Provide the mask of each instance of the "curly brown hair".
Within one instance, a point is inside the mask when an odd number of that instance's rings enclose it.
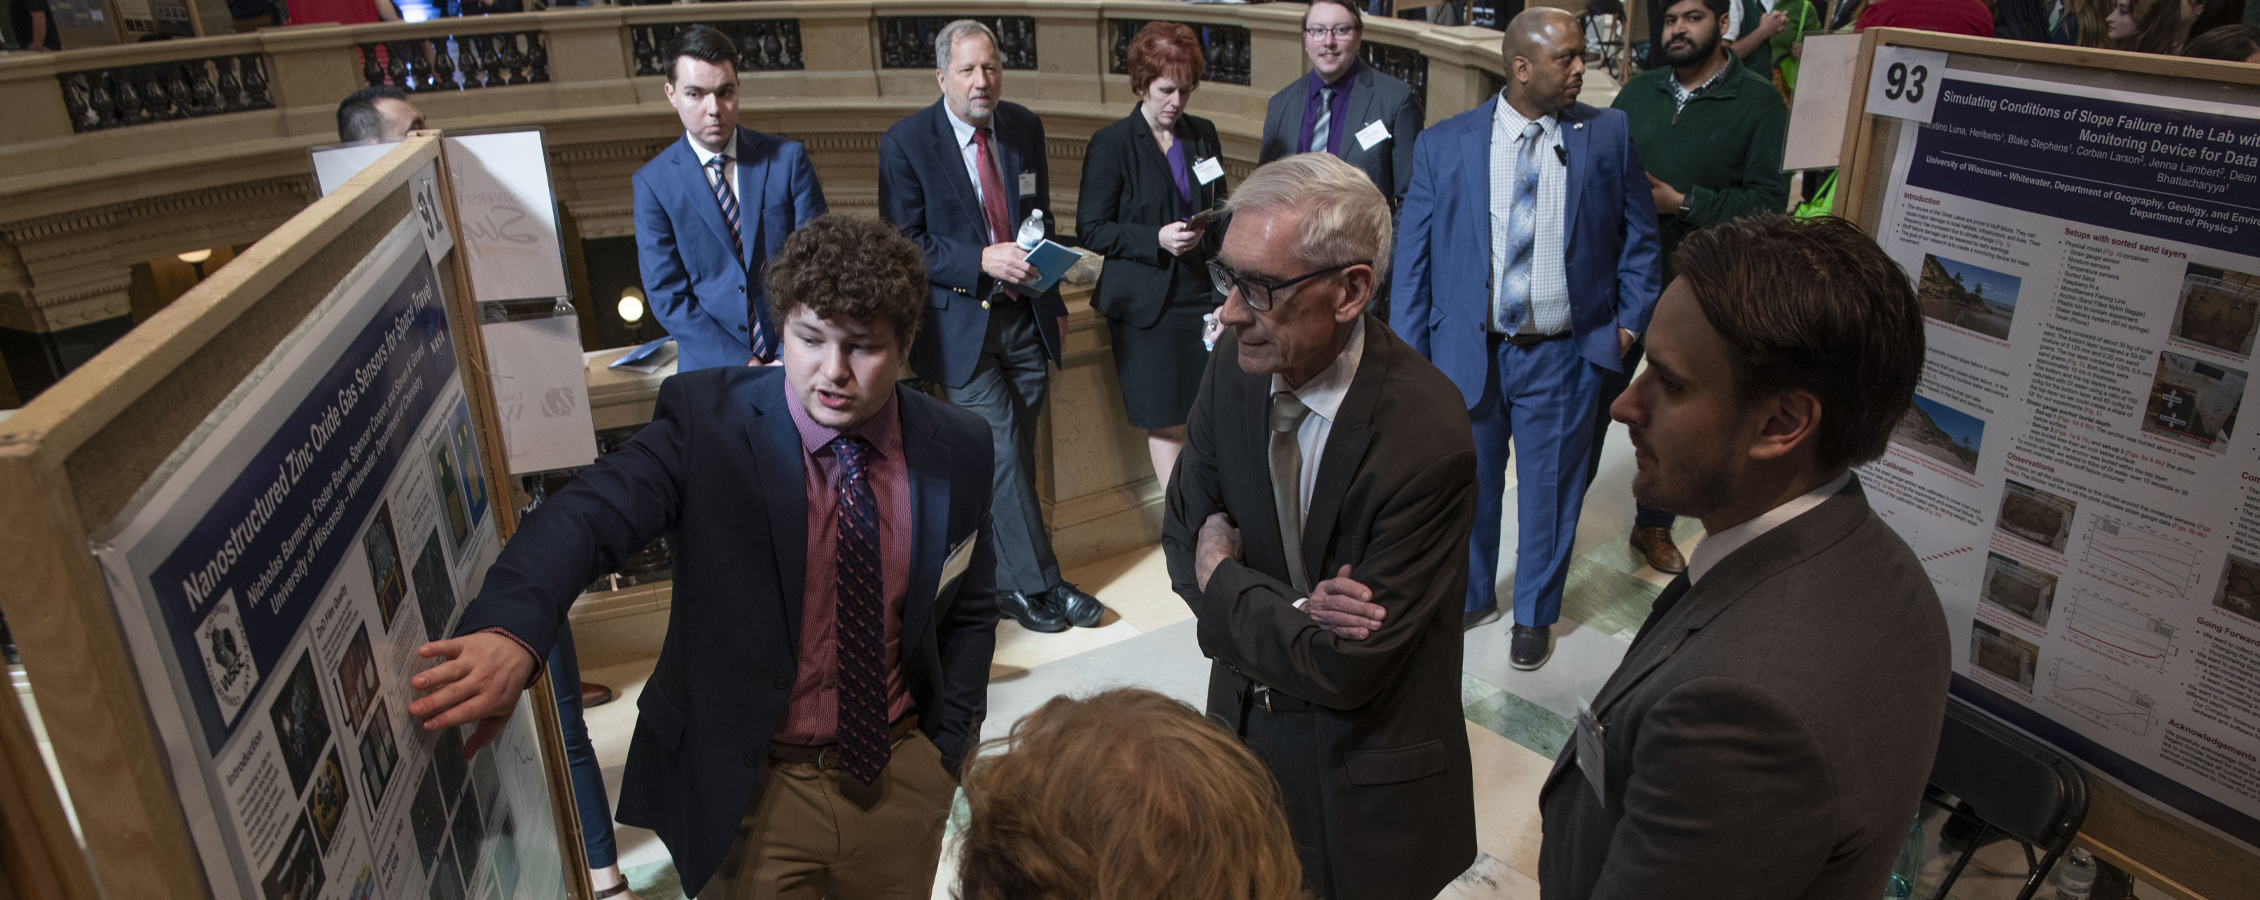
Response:
[[[1228,731],[1182,702],[1145,689],[1115,689],[1083,699],[1056,697],[1015,724],[1009,736],[985,743],[965,768],[963,783],[970,811],[955,895],[962,900],[1163,900],[1295,900],[1302,897],[1302,873],[1275,784],[1268,770]]]
[[[884,323],[892,325],[906,350],[915,336],[928,292],[928,283],[919,248],[892,225],[879,219],[829,212],[813,220],[788,237],[780,251],[768,260],[764,277],[772,318],[781,327],[795,308],[805,305],[820,319],[842,317],[865,324]]]
[[[1180,22],[1148,22],[1138,33],[1127,50],[1127,67],[1134,93],[1142,96],[1155,79],[1166,76],[1186,90],[1196,86],[1205,75],[1205,61],[1200,43],[1191,28]]]

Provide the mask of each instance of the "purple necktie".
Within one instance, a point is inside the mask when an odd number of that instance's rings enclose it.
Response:
[[[884,656],[884,603],[879,541],[879,517],[867,467],[877,451],[861,436],[843,435],[829,443],[843,467],[838,496],[835,630],[838,647],[838,752],[843,768],[867,785],[878,779],[891,754],[887,714],[888,673]]]

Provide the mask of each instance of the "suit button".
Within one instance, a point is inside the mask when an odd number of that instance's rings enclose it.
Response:
[[[986,309],[990,308],[990,302],[986,300],[981,302],[982,309]]]
[[[792,684],[792,677],[787,674],[777,674],[774,679],[774,685],[776,689],[783,690],[790,688]]]
[[[743,293],[747,290],[743,284],[738,287],[738,292]]]
[[[760,765],[761,755],[757,752],[749,752],[743,757],[743,762],[746,767],[752,768],[756,768]]]
[[[744,325],[738,325],[737,330],[744,332],[748,331],[748,326]]]

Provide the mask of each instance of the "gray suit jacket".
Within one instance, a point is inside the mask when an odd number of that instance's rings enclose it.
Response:
[[[1241,714],[1236,694],[1249,683],[1225,664],[1312,705],[1314,755],[1331,762],[1321,784],[1322,815],[1289,823],[1299,844],[1327,847],[1334,896],[1364,900],[1429,900],[1473,863],[1477,853],[1470,753],[1460,698],[1462,655],[1460,617],[1475,502],[1474,445],[1463,406],[1448,380],[1379,321],[1366,317],[1364,355],[1330,432],[1305,519],[1301,554],[1313,579],[1329,577],[1346,564],[1387,611],[1383,627],[1361,642],[1337,639],[1291,603],[1304,595],[1290,587],[1269,477],[1269,376],[1246,373],[1238,363],[1236,337],[1228,332],[1212,356],[1189,420],[1189,438],[1170,483],[1162,538],[1173,585],[1196,613],[1200,647],[1213,661],[1207,711],[1232,723]],[[1244,561],[1226,561],[1211,574],[1205,593],[1196,586],[1193,554],[1202,522],[1221,510],[1241,529]]]
[[[1949,639],[1941,606],[1915,554],[1873,513],[1855,479],[1842,492],[1725,557],[1637,642],[1591,704],[1604,729],[1606,802],[1601,802],[1579,763],[1573,736],[1539,794],[1544,821],[1539,880],[1545,900],[1596,898],[1848,898],[1877,896],[1912,821],[1936,753],[1949,684]]]
[[[1368,174],[1396,208],[1407,193],[1413,171],[1413,144],[1426,123],[1422,105],[1407,83],[1361,63],[1350,93],[1340,155],[1344,160]],[[1298,153],[1311,76],[1306,72],[1270,98],[1260,147],[1259,164]],[[1391,136],[1369,149],[1362,148],[1354,135],[1374,121],[1383,121]]]

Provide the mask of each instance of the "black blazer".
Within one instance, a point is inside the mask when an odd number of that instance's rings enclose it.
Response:
[[[1323,783],[1323,820],[1289,822],[1300,842],[1324,834],[1336,897],[1364,900],[1431,900],[1477,858],[1471,762],[1460,691],[1463,652],[1461,616],[1476,495],[1475,455],[1468,417],[1449,381],[1378,320],[1366,316],[1364,354],[1326,443],[1298,551],[1315,579],[1346,564],[1388,612],[1383,627],[1362,641],[1339,640],[1291,604],[1302,595],[1290,586],[1270,487],[1268,414],[1271,377],[1241,370],[1234,331],[1218,344],[1189,417],[1189,438],[1169,486],[1162,541],[1174,587],[1193,609],[1201,648],[1213,661],[1207,711],[1236,723],[1242,679],[1226,663],[1278,690],[1312,702],[1319,758],[1334,761]],[[1202,522],[1221,510],[1240,528],[1245,558],[1215,568],[1204,593],[1196,585],[1193,554]]]
[[[768,772],[768,750],[795,681],[807,545],[806,489],[800,440],[777,368],[734,366],[683,373],[663,381],[652,421],[625,446],[600,458],[529,515],[490,570],[456,633],[504,627],[545,659],[581,588],[662,534],[675,546],[674,598],[661,656],[641,695],[617,811],[618,821],[655,830],[673,855],[687,894],[695,894],[716,871]],[[900,641],[901,665],[921,726],[953,771],[980,737],[996,621],[989,514],[992,477],[991,430],[976,415],[897,386],[903,443],[912,483],[914,560]],[[970,543],[968,562],[953,582],[941,578],[952,550]]]
[[[1408,191],[1414,168],[1413,154],[1417,137],[1425,126],[1425,113],[1418,97],[1407,83],[1360,62],[1347,105],[1340,157],[1366,173],[1392,202],[1392,209],[1399,205]],[[1302,151],[1299,145],[1311,75],[1308,71],[1270,98],[1261,141],[1260,162],[1266,162]],[[1374,121],[1382,121],[1392,136],[1369,149],[1363,148],[1354,136]]]
[[[1567,744],[1539,794],[1544,826],[1538,877],[1546,900],[1661,897],[1830,898],[1876,896],[1905,839],[1935,758],[1950,678],[1949,637],[1940,602],[1913,551],[1872,512],[1856,479],[1835,496],[1729,554],[1652,626],[1602,687],[1591,706],[1604,727],[1606,803],[1599,798],[1578,762],[1575,738]]]
[[[1214,292],[1204,265],[1220,244],[1222,228],[1213,224],[1201,240],[1180,257],[1159,248],[1158,233],[1162,225],[1179,220],[1177,188],[1164,154],[1141,108],[1096,132],[1090,139],[1082,171],[1076,231],[1082,246],[1107,257],[1091,305],[1104,315],[1144,329],[1159,320],[1170,298],[1178,296],[1188,281]],[[1189,167],[1198,160],[1215,157],[1221,163],[1220,143],[1210,120],[1183,114],[1174,128]],[[1223,175],[1203,186],[1187,172],[1196,212],[1220,204],[1229,193]]]
[[[970,380],[986,338],[992,279],[980,270],[981,249],[989,245],[985,214],[967,170],[942,100],[891,125],[881,138],[878,195],[880,214],[920,246],[931,292],[908,362],[916,374],[949,387],[961,387]],[[1006,192],[1010,227],[1016,230],[1031,209],[1043,209],[1047,236],[1056,235],[1058,225],[1049,201],[1049,176],[1042,119],[1022,105],[1000,101],[994,114],[995,152]],[[1061,360],[1059,321],[1067,312],[1056,287],[1030,300],[1047,354],[1055,364]],[[1022,175],[1033,176],[1033,192],[1019,191]]]

